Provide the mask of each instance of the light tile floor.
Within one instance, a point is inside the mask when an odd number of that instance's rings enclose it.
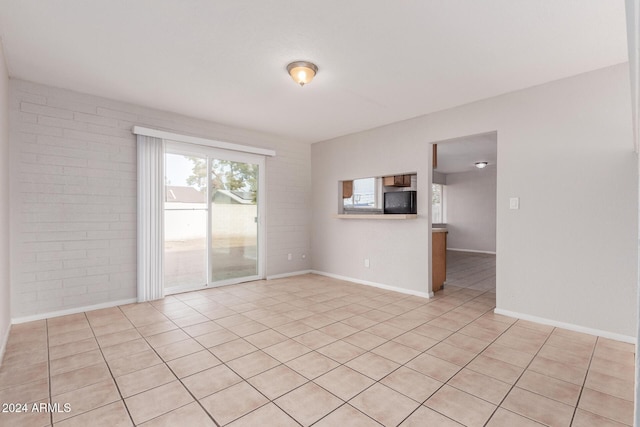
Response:
[[[634,349],[632,345],[492,314],[495,303],[495,257],[454,252],[449,254],[448,285],[431,300],[313,275],[258,282],[175,295],[152,303],[128,305],[13,326],[0,375],[0,403],[27,404],[25,413],[0,412],[0,426],[124,426],[128,425],[161,426],[404,426],[616,426],[632,424]],[[59,412],[32,411],[34,403],[60,404]],[[63,404],[70,404],[71,412],[64,412]]]

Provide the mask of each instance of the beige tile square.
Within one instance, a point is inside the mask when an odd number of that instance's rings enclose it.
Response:
[[[3,389],[18,385],[25,384],[29,382],[46,379],[49,375],[47,361],[35,364],[23,366],[0,367],[0,389]]]
[[[53,376],[74,370],[104,362],[104,359],[100,350],[95,350],[72,355],[50,361],[50,370],[51,376]]]
[[[315,379],[314,382],[341,399],[347,401],[374,383],[374,381],[367,377],[345,366],[340,366],[335,369]]]
[[[246,336],[245,338],[248,342],[257,347],[261,349],[287,340],[287,337],[273,330],[270,329],[253,335]]]
[[[372,353],[366,353],[350,361],[345,365],[351,368],[377,381],[378,381],[399,367],[399,364]]]
[[[205,410],[210,414],[219,425],[225,425],[262,406],[269,402],[266,398],[247,383],[241,382],[205,398],[200,401]]]
[[[482,355],[480,355],[468,364],[466,367],[472,370],[510,384],[514,384],[523,372],[523,369],[514,365],[504,362]]]
[[[316,351],[338,362],[343,364],[357,357],[366,352],[366,350],[348,343],[344,341],[336,341],[326,346],[321,348]]]
[[[396,426],[419,406],[419,403],[379,383],[378,382],[348,402],[353,406],[376,420],[386,426]]]
[[[483,400],[449,386],[445,385],[426,401],[425,405],[430,408],[468,427],[483,426],[497,407]]]
[[[298,357],[313,350],[303,345],[292,339],[287,340],[279,343],[269,347],[264,348],[263,351],[273,357],[279,361],[283,363]]]
[[[148,390],[171,382],[176,380],[175,376],[164,363],[115,378],[123,398],[126,398]]]
[[[344,404],[337,409],[326,416],[316,423],[313,427],[334,427],[338,426],[343,427],[379,427],[380,424],[348,404]]]
[[[539,357],[544,357],[548,359],[553,360],[573,366],[580,368],[588,368],[591,358],[591,353],[579,354],[571,351],[548,345],[544,345],[538,353]]]
[[[274,367],[280,364],[278,361],[262,351],[257,351],[233,360],[227,363],[228,366],[245,379],[249,378]]]
[[[361,331],[345,338],[342,340],[356,346],[360,347],[366,350],[370,350],[386,342],[387,340],[378,336],[365,331]]]
[[[89,351],[98,349],[98,345],[96,339],[92,337],[84,340],[70,342],[70,343],[49,347],[49,356],[50,360],[58,359],[63,357],[77,354]]]
[[[452,331],[428,324],[423,325],[418,327],[412,330],[412,332],[417,333],[426,337],[439,341],[443,340],[449,336],[452,335]]]
[[[386,340],[390,340],[395,338],[401,335],[407,331],[384,323],[379,323],[379,324],[372,326],[365,331],[373,334],[385,339]]]
[[[175,325],[172,321],[168,320],[163,320],[165,321],[156,322],[137,328],[137,331],[144,337],[149,337],[158,334],[178,329],[177,325]]]
[[[522,368],[526,368],[530,363],[534,356],[533,354],[513,349],[496,344],[492,344],[487,349],[482,352],[483,355],[488,357],[515,365]]]
[[[622,427],[626,425],[621,423],[620,423],[578,408],[576,411],[572,424],[572,427],[591,427],[595,426],[602,427]]]
[[[625,364],[612,361],[596,356],[594,356],[589,367],[589,371],[593,371],[618,378],[626,381],[634,377],[634,365]]]
[[[333,318],[320,314],[314,314],[316,315],[309,316],[301,319],[301,322],[315,329],[321,328],[331,324],[335,322]]]
[[[275,399],[306,383],[307,379],[285,365],[281,365],[266,371],[247,380],[253,386],[264,395],[271,400]]]
[[[343,403],[342,401],[312,382],[308,383],[277,399],[274,403],[304,426],[309,426],[335,409]]]
[[[106,347],[141,338],[141,336],[136,329],[128,329],[123,331],[117,332],[112,334],[102,335],[96,338],[100,347]]]
[[[321,375],[338,366],[338,363],[327,357],[316,352],[311,352],[285,363],[285,364],[297,372],[309,379],[313,379]]]
[[[629,425],[633,425],[633,402],[622,399],[587,388],[584,388],[579,401],[578,407],[584,410],[621,423]]]
[[[238,339],[240,337],[225,329],[222,329],[196,336],[195,338],[200,344],[207,348],[213,347],[223,343]]]
[[[327,345],[337,340],[336,339],[328,335],[316,330],[317,331],[311,331],[293,338],[296,341],[309,348],[314,350]]]
[[[403,366],[382,379],[380,382],[385,385],[420,403],[423,402],[442,386],[443,383],[431,378],[416,371]]]
[[[125,399],[126,404],[133,420],[136,425],[150,420],[187,404],[193,401],[192,397],[179,381],[174,381],[169,383],[144,392]]]
[[[143,338],[138,339],[102,348],[103,355],[107,362],[117,359],[132,355],[146,350],[150,350],[151,348]]]
[[[181,341],[185,340],[190,338],[190,336],[180,329],[176,329],[146,337],[147,342],[154,348],[158,348],[164,346]]]
[[[501,405],[503,408],[511,411],[546,425],[557,426],[569,426],[574,412],[574,407],[559,402],[531,392],[515,387],[514,387]]]
[[[221,363],[216,357],[207,350],[198,352],[172,360],[167,363],[168,365],[178,378],[182,378],[218,365]]]
[[[274,327],[273,329],[282,334],[290,338],[292,338],[305,333],[313,330],[313,328],[298,321],[296,321]]]
[[[61,394],[107,380],[111,379],[111,375],[105,362],[103,361],[97,364],[70,371],[57,375],[51,377],[51,395],[57,395]]]
[[[575,407],[582,389],[580,386],[540,374],[533,371],[526,370],[516,385],[521,388],[541,395]]]
[[[341,322],[357,329],[362,330],[372,326],[378,323],[377,321],[366,318],[360,315],[355,315],[357,316],[350,317],[342,320]]]
[[[242,338],[236,340],[226,342],[210,348],[209,349],[217,358],[224,362],[227,362],[237,358],[251,353],[259,349]]]
[[[431,377],[443,383],[447,381],[461,369],[461,367],[425,353],[423,353],[405,365],[408,367]]]
[[[500,403],[510,390],[512,386],[496,379],[465,368],[453,377],[447,384],[460,390],[499,406]]]
[[[219,330],[222,330],[222,327],[213,321],[209,321],[201,323],[195,325],[189,326],[182,328],[184,332],[185,332],[194,338],[198,336],[202,335]]]
[[[410,347],[397,343],[398,342],[389,341],[371,350],[371,352],[386,358],[400,364],[406,363],[420,354],[420,352]]]
[[[159,347],[155,349],[159,356],[165,361],[169,361],[178,358],[204,350],[204,347],[200,344],[193,338],[189,338],[178,342]]]
[[[541,427],[545,425],[540,424],[530,419],[509,411],[499,407],[486,425],[488,427],[515,427],[513,426],[522,427]]]
[[[629,380],[624,380],[595,371],[592,370],[588,372],[585,387],[616,397],[627,400],[632,401],[634,400],[634,383],[633,378],[629,378]]]
[[[263,324],[252,320],[248,320],[250,321],[226,327],[228,330],[241,337],[245,337],[251,335],[259,333],[263,331],[268,331],[269,327]]]
[[[204,427],[217,427],[213,420],[209,416],[203,408],[197,403],[193,402],[146,422],[140,425],[146,427],[173,427],[178,425]]]
[[[269,403],[240,418],[228,425],[230,427],[253,427],[257,426],[264,427],[299,427],[299,424],[283,411],[272,403]]]
[[[134,426],[130,418],[123,401],[120,400],[74,417],[67,419],[56,424],[56,427],[84,427],[88,426],[97,427],[123,427]]]
[[[11,387],[0,390],[0,402],[4,403],[13,402],[34,402],[50,398],[49,397],[49,382],[47,378],[21,384],[17,384]]]
[[[339,340],[355,333],[360,331],[358,329],[343,323],[337,322],[318,329],[321,332],[334,338]]]
[[[56,346],[73,342],[80,341],[88,339],[93,338],[93,331],[89,328],[84,328],[77,330],[55,335],[49,335],[49,346]]]
[[[107,362],[114,377],[116,377],[130,373],[142,369],[162,363],[162,361],[153,350],[149,348],[141,352],[120,358],[115,359]]]
[[[121,399],[113,379],[109,379],[98,383],[58,395],[52,396],[52,403],[59,403],[61,407],[66,403],[70,404],[71,411],[67,413],[63,412],[57,412],[53,413],[53,417],[54,423],[74,416],[79,415],[97,408],[120,400]]]
[[[574,367],[566,364],[542,357],[536,356],[527,369],[533,371],[552,377],[581,386],[584,382],[586,374],[586,369]]]
[[[438,343],[438,341],[410,331],[393,339],[392,341],[399,343],[419,351],[424,352]]]
[[[219,365],[217,366],[195,374],[182,379],[183,383],[194,396],[199,399],[217,392],[238,383],[243,379],[225,365]]]
[[[424,427],[428,426],[441,427],[461,427],[462,425],[427,407],[421,406],[406,419],[399,427]]]

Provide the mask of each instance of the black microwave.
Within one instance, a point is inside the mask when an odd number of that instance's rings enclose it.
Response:
[[[417,205],[416,201],[417,191],[399,191],[395,192],[384,192],[384,214],[417,214]]]

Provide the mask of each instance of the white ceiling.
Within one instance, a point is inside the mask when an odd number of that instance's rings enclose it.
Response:
[[[328,0],[318,1],[296,0],[0,0],[0,29],[10,76],[260,131],[286,136],[302,142],[313,142],[348,134],[627,61],[624,0],[400,0]],[[311,60],[320,67],[316,80],[303,88],[296,86],[285,72],[286,64],[295,60]]]
[[[495,132],[487,134],[470,136],[437,143],[437,165],[436,172],[447,174],[476,170],[475,163],[485,161],[489,163],[488,168],[493,168],[497,166],[497,135]]]

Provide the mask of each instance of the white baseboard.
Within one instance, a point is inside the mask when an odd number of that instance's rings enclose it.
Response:
[[[468,252],[472,253],[476,253],[491,254],[496,255],[496,252],[494,251],[489,251],[473,250],[469,249],[451,248],[447,248],[448,251]]]
[[[11,324],[18,324],[33,321],[57,317],[89,311],[129,304],[137,302],[137,298],[128,299],[108,302],[89,306],[86,306],[63,310],[43,313],[28,316],[12,318]]]
[[[520,319],[534,322],[542,324],[561,328],[573,331],[606,338],[633,344],[636,344],[636,338],[634,337],[601,330],[553,320],[516,312],[495,308],[494,313],[506,316]]]
[[[363,280],[334,274],[315,270],[310,270],[311,273],[333,278],[340,280],[348,281],[360,284],[397,292],[410,295],[426,298],[433,298],[434,296],[433,292],[422,292],[405,289],[380,283]]]
[[[265,280],[270,280],[284,278],[301,275],[308,274],[312,273],[312,270],[303,270],[299,271],[284,273],[272,275],[268,275]]]
[[[11,324],[9,324],[5,333],[3,337],[0,337],[1,340],[0,345],[0,365],[1,367],[2,363],[6,349],[7,346],[11,328]]]

